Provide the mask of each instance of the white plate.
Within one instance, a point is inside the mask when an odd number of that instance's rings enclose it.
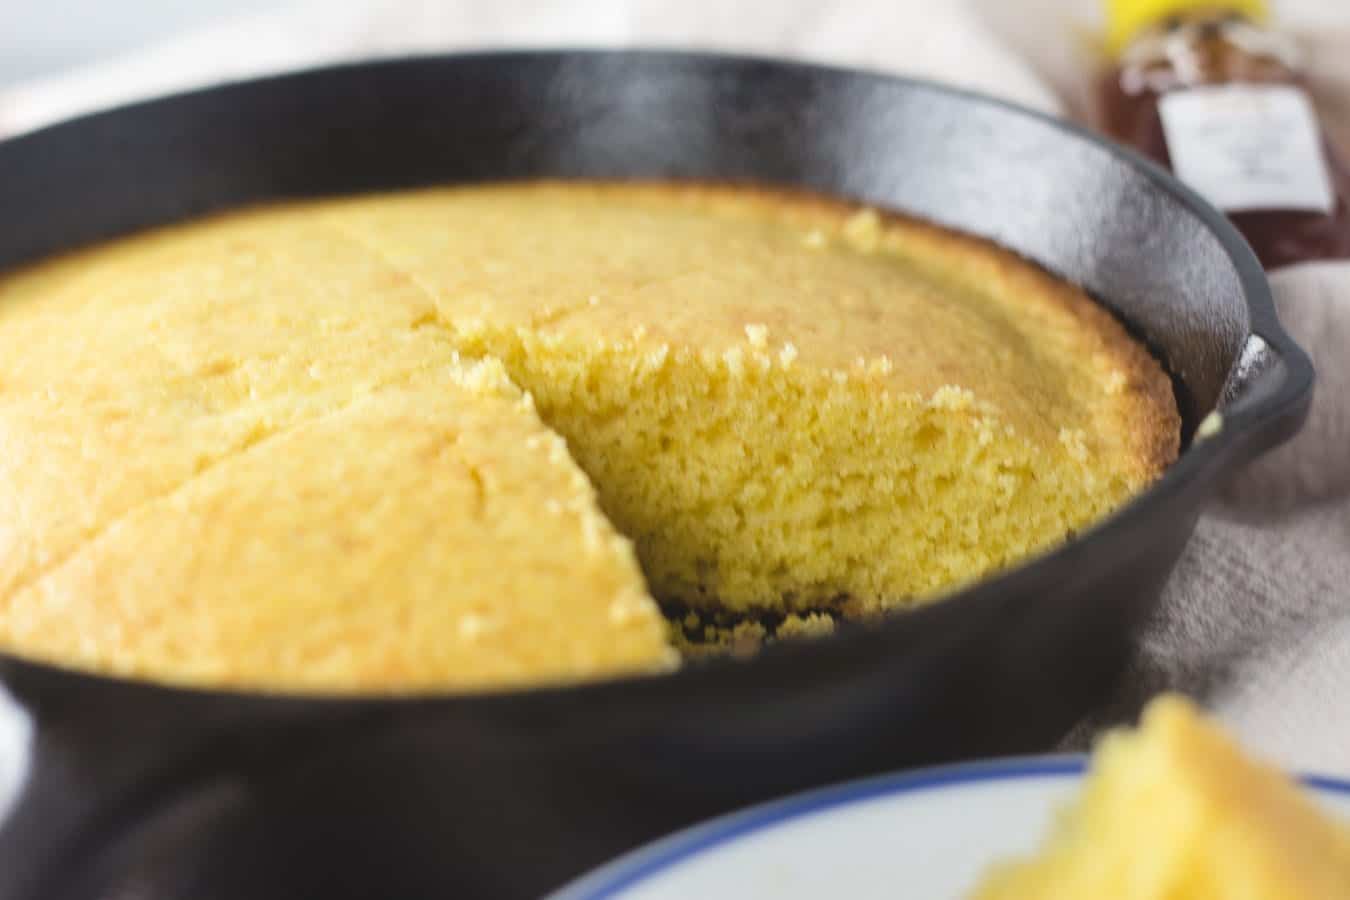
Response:
[[[551,900],[680,900],[717,897],[829,900],[957,900],[968,895],[990,862],[1033,850],[1044,836],[1053,812],[1071,799],[1082,780],[1083,757],[1052,757],[960,765],[889,775],[810,792],[720,818],[676,834],[624,856],[562,889]],[[1327,808],[1350,819],[1350,783],[1312,777],[1304,781]]]

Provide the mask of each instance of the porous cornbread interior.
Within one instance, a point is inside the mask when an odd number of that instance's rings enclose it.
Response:
[[[859,614],[916,602],[1061,540],[1148,483],[1177,453],[1177,415],[1166,376],[1118,325],[1077,291],[990,246],[929,227],[807,198],[729,187],[534,183],[418,191],[254,210],[158,231],[40,265],[0,281],[0,646],[29,655],[169,680],[256,686],[386,690],[574,677],[671,665],[657,610],[616,528],[634,541],[652,595],[687,607],[756,612],[839,608]]]
[[[1168,696],[1150,706],[1137,733],[1118,733],[1107,738],[1097,752],[1081,797],[1059,822],[1045,849],[1035,858],[996,869],[976,895],[977,900],[1127,900],[1336,900],[1350,896],[1350,830],[1330,820],[1286,777],[1271,767],[1245,757],[1238,747],[1183,699]]]
[[[1009,564],[1096,520],[1150,480],[1176,455],[1178,422],[1169,382],[1155,362],[1082,293],[989,246],[939,230],[819,201],[734,188],[653,185],[537,184],[418,192],[343,202],[322,209],[325,224],[419,284],[436,305],[434,321],[463,352],[500,358],[516,382],[535,396],[544,421],[564,435],[617,529],[633,538],[653,592],[662,599],[737,610],[841,607],[856,613],[909,604]]]
[[[439,334],[411,327],[426,310],[422,294],[361,254],[342,253],[281,217],[262,216],[130,242],[12,280],[0,289],[0,474],[0,644],[23,655],[101,671],[178,683],[264,689],[380,692],[503,685],[667,668],[676,662],[658,609],[648,596],[630,546],[598,512],[589,483],[495,360],[463,360]]]

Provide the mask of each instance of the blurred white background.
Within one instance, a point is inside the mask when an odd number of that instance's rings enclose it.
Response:
[[[63,70],[115,57],[161,42],[176,35],[236,18],[303,4],[303,0],[79,0],[0,0],[0,86],[55,74]],[[1350,0],[1275,0],[1277,9],[1301,22],[1350,20]],[[434,3],[405,0],[332,0],[322,5],[342,16],[357,7],[451,8],[494,7],[494,0],[440,0]],[[570,6],[621,8],[648,5],[644,3],[596,3],[590,0],[571,3],[543,2],[529,5],[554,11]],[[703,0],[683,0],[691,16],[702,7],[715,18],[722,18],[725,4]],[[1045,6],[1045,0],[976,0],[977,5],[1010,7]],[[1096,0],[1056,0],[1057,4],[1086,16],[1095,12]],[[873,4],[836,0],[818,0],[821,6],[869,8]],[[959,4],[967,0],[936,0],[929,9]]]
[[[171,37],[176,33],[236,15],[249,14],[278,4],[271,0],[93,0],[0,0],[0,84],[48,75],[125,52]]]

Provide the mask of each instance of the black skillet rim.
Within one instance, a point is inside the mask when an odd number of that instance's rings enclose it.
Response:
[[[806,73],[873,78],[948,97],[966,105],[988,106],[1037,120],[1071,140],[1086,141],[1143,175],[1198,220],[1217,241],[1233,265],[1250,319],[1247,343],[1259,336],[1274,354],[1279,383],[1266,391],[1253,390],[1273,377],[1271,373],[1258,374],[1256,383],[1220,399],[1222,426],[1215,435],[1193,441],[1155,483],[1116,510],[1061,545],[995,575],[941,597],[929,605],[971,604],[1042,582],[1047,572],[1070,569],[1076,558],[1150,528],[1150,515],[1170,497],[1196,491],[1208,493],[1222,474],[1292,435],[1301,425],[1310,404],[1314,380],[1312,361],[1278,321],[1271,289],[1259,261],[1236,227],[1219,211],[1157,163],[1084,127],[1012,102],[967,89],[863,67],[846,67],[756,54],[712,52],[641,46],[621,49],[569,48],[498,49],[399,56],[299,69],[168,94],[75,117],[1,140],[1,145],[39,135],[48,136],[134,111],[200,96],[335,73],[460,60],[497,61],[588,58],[630,59],[700,64],[763,65]],[[378,708],[445,704],[509,702],[525,698],[598,696],[649,682],[690,683],[699,678],[716,678],[737,667],[763,665],[777,659],[790,664],[862,647],[862,642],[885,644],[887,634],[906,616],[901,615],[819,640],[781,643],[765,648],[750,660],[714,659],[670,673],[628,673],[562,684],[400,694],[351,694],[249,690],[160,683],[128,676],[103,674],[0,652],[0,665],[13,673],[51,674],[168,695],[317,706]],[[1241,361],[1242,349],[1228,375],[1231,382]]]

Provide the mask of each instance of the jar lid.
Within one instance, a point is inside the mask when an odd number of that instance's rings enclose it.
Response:
[[[1258,22],[1265,22],[1269,16],[1269,4],[1264,0],[1106,0],[1108,21],[1107,48],[1113,55],[1118,54],[1142,31],[1171,16],[1194,12],[1216,11],[1236,13]]]

